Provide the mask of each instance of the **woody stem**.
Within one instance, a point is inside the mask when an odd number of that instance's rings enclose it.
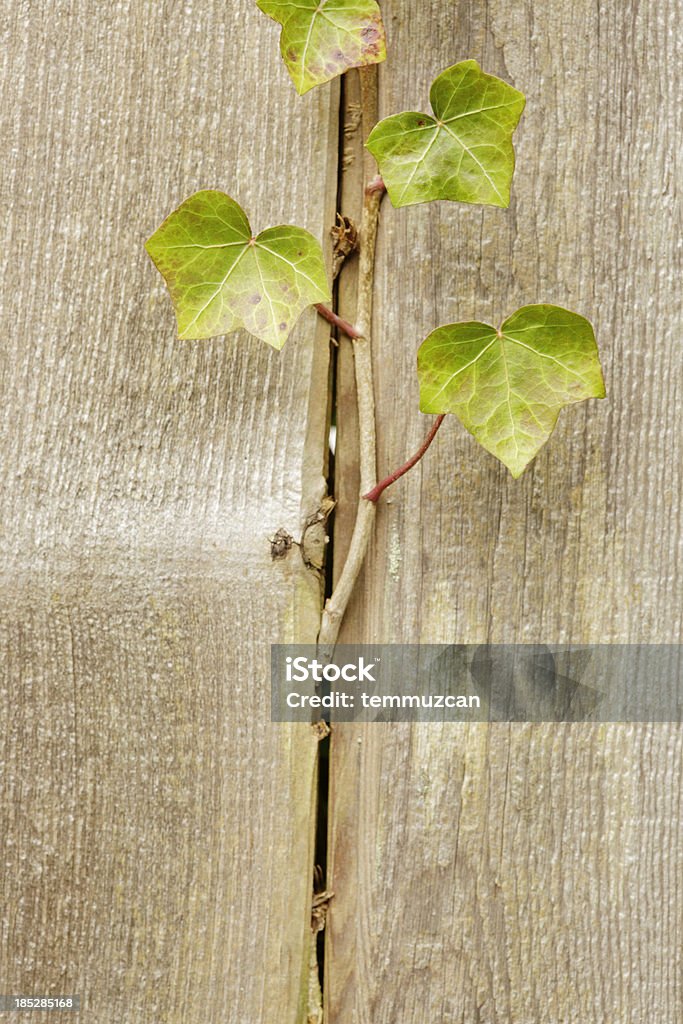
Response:
[[[376,432],[371,337],[376,243],[381,201],[385,192],[383,185],[374,178],[365,189],[360,236],[357,318],[352,337],[358,411],[360,487],[361,495],[373,487],[376,480]],[[347,605],[364,561],[372,533],[375,516],[375,503],[360,499],[348,554],[339,579],[324,608],[318,642],[324,648],[332,649],[336,642]],[[377,119],[378,98],[376,65],[359,69],[360,78],[363,133],[366,138]]]

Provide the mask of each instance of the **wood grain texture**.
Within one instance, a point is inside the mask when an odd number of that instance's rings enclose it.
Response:
[[[81,994],[86,1024],[275,1021],[296,1024],[305,1016],[317,744],[308,728],[269,725],[269,643],[279,639],[315,640],[319,617],[319,584],[293,547],[288,559],[271,561],[269,538],[280,526],[299,538],[303,520],[322,498],[327,388],[327,333],[309,312],[280,354],[245,334],[201,343],[178,342],[166,289],[143,250],[143,242],[169,212],[198,187],[221,187],[243,204],[256,228],[295,222],[323,239],[334,215],[338,96],[335,85],[298,98],[278,54],[278,28],[249,3],[119,3],[3,4],[2,35],[3,344],[0,350],[0,680],[0,846],[0,991]]]
[[[470,56],[526,93],[528,104],[516,137],[517,163],[509,211],[436,203],[399,210],[383,207],[374,334],[380,477],[418,448],[431,420],[419,414],[415,356],[420,341],[438,324],[473,318],[497,324],[522,304],[541,301],[563,304],[593,320],[606,374],[608,399],[565,411],[548,446],[518,482],[451,419],[426,457],[380,504],[375,541],[340,640],[350,642],[679,642],[682,636],[683,360],[681,353],[681,29],[678,4],[536,3],[384,2],[391,55],[380,73],[382,116],[406,109],[427,110],[429,84],[443,68]],[[682,999],[683,736],[675,726],[339,726],[333,734],[329,884],[337,893],[328,918],[327,991],[329,1023],[566,1024],[581,1021],[680,1024]],[[339,452],[336,476],[346,472]]]

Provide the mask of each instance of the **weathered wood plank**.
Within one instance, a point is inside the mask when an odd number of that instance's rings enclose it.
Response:
[[[447,3],[385,0],[391,52],[381,74],[382,114],[426,108],[429,83],[442,68],[470,56],[526,93],[528,104],[516,139],[518,160],[509,212],[441,204],[383,211],[374,338],[380,474],[390,471],[418,446],[430,423],[417,412],[416,346],[440,323],[474,318],[498,323],[521,304],[544,300],[567,306],[593,319],[606,371],[608,400],[565,412],[550,444],[520,481],[513,481],[456,423],[448,421],[428,456],[380,505],[375,543],[341,640],[401,642],[678,642],[682,636],[682,357],[675,326],[680,323],[680,175],[674,175],[681,134],[680,24],[676,5],[565,3]],[[549,1022],[675,1020],[681,1007],[682,736],[678,726],[339,726],[333,735],[330,884],[336,894],[328,920],[327,997],[330,1024],[443,1021],[466,1024],[545,1024]]]
[[[680,731],[659,726],[449,726],[340,728],[334,733],[331,805],[335,814],[330,882],[336,894],[328,920],[327,984],[331,1023],[348,1019],[379,1024],[428,1021],[533,1024],[602,1020],[621,1024],[648,1020],[677,1021],[680,1010],[680,888],[683,742]]]
[[[268,644],[275,639],[315,639],[320,589],[294,547],[288,559],[272,562],[268,538],[281,526],[298,538],[303,518],[321,499],[327,392],[327,336],[310,313],[280,355],[246,335],[204,343],[178,343],[166,290],[143,250],[143,241],[174,206],[198,187],[222,187],[241,202],[257,227],[298,222],[322,239],[333,217],[338,99],[334,85],[298,98],[278,57],[278,29],[251,2],[188,4],[117,2],[106,5],[5,3],[2,11],[3,319],[6,329],[0,357],[1,532],[0,537],[0,805],[3,858],[0,903],[0,987],[3,992],[79,992],[88,1023],[301,1021],[307,984],[316,745],[308,728],[269,726]]]

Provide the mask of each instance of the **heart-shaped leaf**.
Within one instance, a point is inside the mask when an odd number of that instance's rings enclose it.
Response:
[[[233,199],[220,191],[204,190],[194,194],[169,216],[146,243],[147,251],[166,281],[176,311],[179,337],[183,339],[203,339],[229,333],[242,328],[280,350],[302,311],[311,304],[329,301],[330,294],[321,246],[310,233],[297,227],[281,226],[267,229],[254,238],[246,214]]]
[[[378,63],[386,58],[385,32],[379,7],[374,0],[268,0],[257,0],[257,6],[266,14],[282,25],[280,44],[281,54],[300,95],[352,68]]]
[[[483,323],[467,322],[442,326],[431,333],[421,345],[418,354],[418,375],[420,383],[420,410],[427,413],[454,413],[482,446],[506,465],[514,477],[518,477],[548,439],[564,406],[590,398],[604,398],[605,389],[592,325],[584,318],[560,307],[549,305],[531,305],[520,309],[505,321],[500,330]]]
[[[377,124],[368,138],[367,146],[377,161],[392,204],[397,207],[440,199],[505,207],[509,205],[511,181],[514,169],[514,153],[512,137],[525,105],[524,95],[498,78],[482,72],[476,61],[466,60],[451,67],[435,78],[430,91],[430,100],[435,116],[412,112],[406,112],[386,118]]]

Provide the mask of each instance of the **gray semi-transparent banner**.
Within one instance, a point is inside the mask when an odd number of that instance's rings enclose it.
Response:
[[[340,645],[327,657],[314,645],[271,645],[271,719],[276,722],[347,721],[370,722],[512,722],[681,722],[683,715],[683,645],[514,645]]]

